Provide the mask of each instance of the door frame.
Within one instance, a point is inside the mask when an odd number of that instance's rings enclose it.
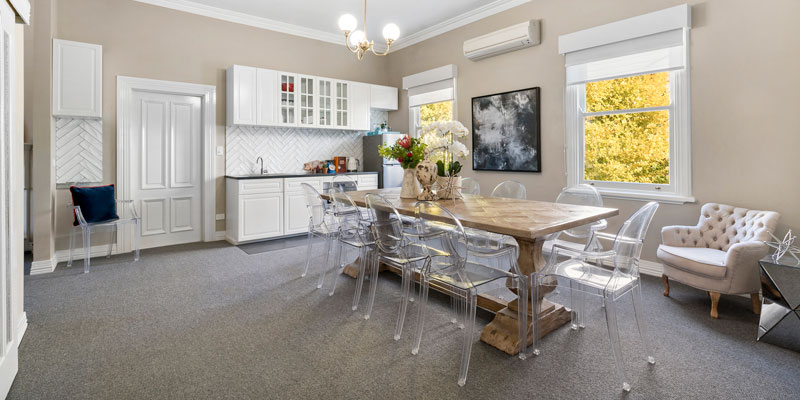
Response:
[[[197,84],[121,76],[117,76],[117,164],[117,174],[116,179],[118,199],[130,199],[131,191],[130,165],[131,160],[124,146],[130,140],[130,127],[129,113],[132,109],[134,92],[146,92],[197,97],[201,98],[201,111],[202,115],[201,132],[202,161],[201,204],[202,237],[204,242],[214,241],[216,228],[216,158],[215,154],[216,140],[216,87],[212,85]],[[128,252],[132,250],[132,234],[124,230],[119,232],[117,246],[120,252]]]

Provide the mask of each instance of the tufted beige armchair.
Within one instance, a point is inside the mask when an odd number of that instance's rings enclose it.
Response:
[[[657,255],[664,265],[663,279],[665,286],[664,296],[669,296],[669,282],[670,278],[696,288],[708,291],[711,298],[711,316],[718,319],[718,304],[721,294],[751,294],[754,313],[760,313],[760,302],[759,297],[760,281],[757,261],[768,253],[768,247],[762,242],[770,239],[769,233],[775,231],[779,217],[778,212],[750,210],[721,204],[707,203],[701,209],[701,215],[697,226],[667,226],[662,229],[662,245],[658,247]]]

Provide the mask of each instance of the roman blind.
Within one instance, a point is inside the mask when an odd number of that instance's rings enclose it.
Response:
[[[417,107],[422,105],[454,100],[455,96],[455,82],[457,75],[457,69],[456,65],[447,65],[442,67],[437,68],[411,75],[403,78],[403,89],[408,90],[409,107]]]
[[[690,26],[690,9],[687,4],[566,35],[559,37],[559,52],[565,55],[566,75],[566,85],[583,84],[589,82],[680,69],[686,67],[688,30]]]

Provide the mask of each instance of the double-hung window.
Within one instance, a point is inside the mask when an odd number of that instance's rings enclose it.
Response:
[[[448,121],[455,119],[455,97],[457,70],[455,64],[441,67],[411,75],[403,78],[403,89],[408,90],[409,117],[409,133],[413,136],[417,136],[419,128],[431,122]]]
[[[679,203],[691,201],[691,166],[689,108],[689,68],[688,64],[689,8],[684,5],[559,37],[559,47],[566,60],[566,84],[565,105],[567,144],[567,175],[569,184],[589,184],[595,186],[604,196],[654,200]]]

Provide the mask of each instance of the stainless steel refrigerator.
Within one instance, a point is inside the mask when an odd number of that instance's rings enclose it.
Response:
[[[383,144],[392,145],[399,139],[406,135],[399,133],[385,133],[385,134],[366,136],[363,139],[363,162],[364,171],[369,172],[378,172],[378,188],[387,188],[400,187],[402,184],[403,172],[403,168],[397,160],[391,160],[382,158],[378,153],[378,147]]]

